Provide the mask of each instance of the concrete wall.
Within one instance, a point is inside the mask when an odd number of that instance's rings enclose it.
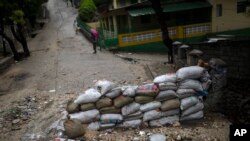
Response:
[[[250,16],[245,13],[237,13],[237,0],[209,0],[209,1],[212,5],[212,32],[217,32],[231,30],[240,29],[250,27]],[[216,17],[216,4],[222,4],[222,16],[220,17]]]

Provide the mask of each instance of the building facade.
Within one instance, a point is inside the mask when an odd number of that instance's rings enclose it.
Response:
[[[161,2],[165,18],[169,28],[169,34],[172,39],[184,42],[190,42],[201,41],[205,39],[207,34],[211,33],[245,28],[250,27],[250,17],[246,14],[248,10],[248,2],[245,0],[189,0],[191,1],[183,0],[162,0]],[[123,50],[144,51],[166,50],[166,47],[162,44],[161,31],[154,12],[149,1],[145,0],[112,0],[109,5],[109,10],[105,13],[103,13],[100,22],[100,31],[102,36],[101,45],[108,47],[116,47]]]

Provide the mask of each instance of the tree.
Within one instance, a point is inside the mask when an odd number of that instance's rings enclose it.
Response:
[[[160,0],[149,0],[151,3],[151,5],[155,12],[157,19],[157,20],[160,25],[160,26],[162,33],[162,39],[164,44],[168,49],[168,59],[169,63],[173,63],[173,50],[172,52],[173,45],[172,47],[173,40],[169,37],[169,33],[167,23],[166,23],[162,7],[161,8],[161,4]]]
[[[24,35],[24,28],[26,21],[25,19],[28,19],[32,26],[34,26],[36,18],[38,14],[41,7],[42,3],[47,2],[47,0],[1,0],[0,3],[0,7],[1,11],[0,15],[1,25],[1,35],[8,41],[14,55],[15,56],[17,56],[14,52],[15,47],[11,46],[15,44],[11,43],[11,38],[8,37],[4,32],[4,25],[11,25],[11,30],[13,34],[17,41],[19,41],[22,45],[25,56],[30,56],[30,51],[29,51],[26,39]]]
[[[81,0],[80,2],[79,15],[81,19],[81,20],[89,22],[87,21],[91,21],[94,16],[96,11],[96,7],[94,2],[92,1],[94,0]]]

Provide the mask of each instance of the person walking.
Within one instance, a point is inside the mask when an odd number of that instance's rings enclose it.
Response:
[[[99,34],[95,28],[92,28],[91,31],[91,35],[93,46],[93,50],[94,50],[93,54],[96,54],[97,53],[96,49],[99,36]]]

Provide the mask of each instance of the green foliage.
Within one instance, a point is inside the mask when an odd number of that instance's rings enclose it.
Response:
[[[24,25],[25,23],[24,16],[24,12],[21,10],[15,10],[10,18],[14,23]]]
[[[80,5],[79,11],[79,15],[81,19],[81,20],[89,22],[87,21],[91,21],[91,20],[94,16],[95,15],[96,7],[93,1],[94,0],[81,0]]]

